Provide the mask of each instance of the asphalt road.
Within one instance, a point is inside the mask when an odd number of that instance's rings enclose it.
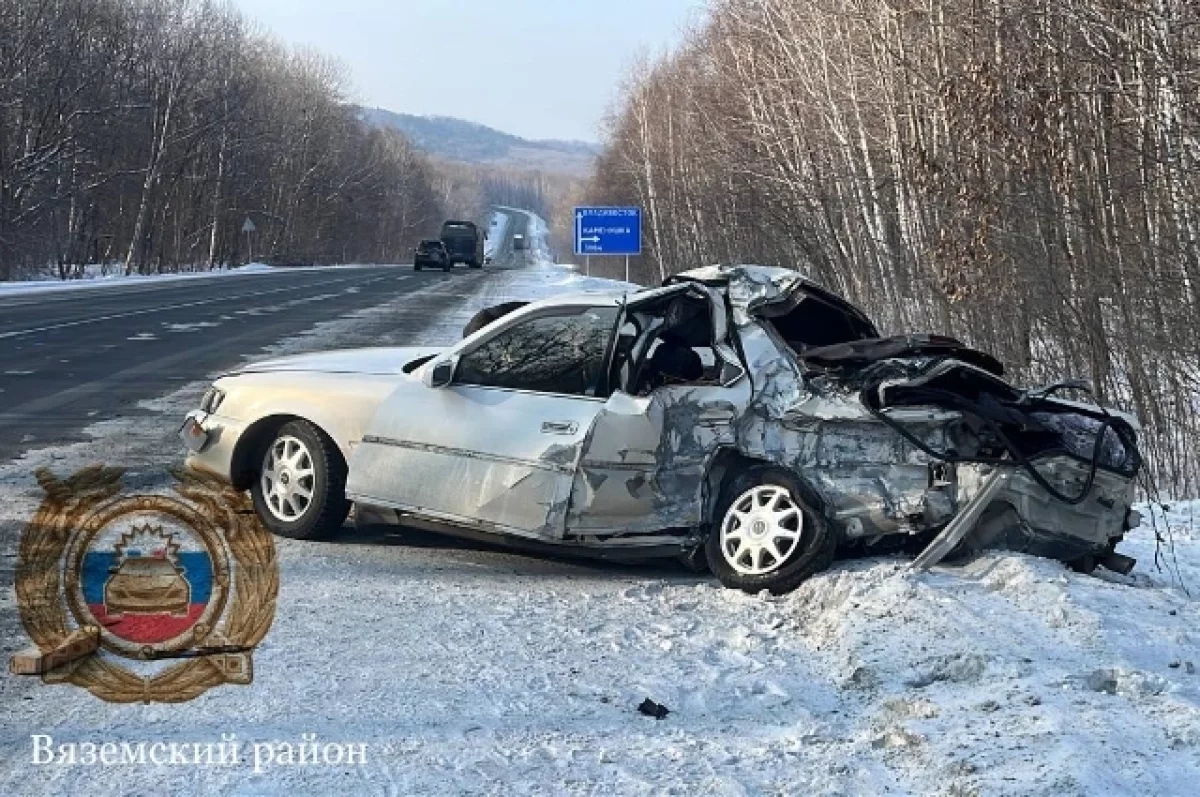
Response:
[[[236,365],[271,344],[330,320],[385,302],[433,282],[446,281],[452,287],[445,294],[466,293],[488,272],[457,268],[450,274],[416,271],[406,266],[291,271],[146,282],[0,298],[0,462],[20,455],[24,450],[79,440],[81,430],[95,422],[122,415],[139,402]],[[527,218],[512,214],[505,241],[497,248],[494,269],[522,266],[524,254],[512,252],[512,235],[526,232]],[[431,322],[448,298],[421,306]]]

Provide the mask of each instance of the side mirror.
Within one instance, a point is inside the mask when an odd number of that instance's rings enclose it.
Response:
[[[447,386],[452,383],[456,364],[454,360],[448,359],[442,359],[434,362],[432,366],[426,369],[423,375],[423,381],[426,386],[432,388],[442,388]]]

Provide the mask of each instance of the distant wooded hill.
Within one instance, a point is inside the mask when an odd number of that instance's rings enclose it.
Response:
[[[598,145],[575,141],[529,140],[505,133],[486,126],[451,117],[427,117],[402,114],[376,108],[361,108],[360,112],[362,120],[370,125],[399,130],[422,150],[439,159],[476,164],[500,166],[580,177],[590,176],[600,149]]]

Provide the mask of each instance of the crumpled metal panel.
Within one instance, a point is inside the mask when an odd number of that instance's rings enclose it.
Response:
[[[702,487],[710,458],[718,449],[735,445],[734,420],[742,413],[750,395],[747,381],[743,379],[740,387],[681,386],[661,388],[645,399],[615,394],[598,417],[587,442],[573,490],[567,522],[568,533],[577,534],[607,532],[613,534],[641,533],[669,528],[694,528],[704,523]]]
[[[725,285],[723,290],[733,308],[734,320],[739,326],[751,322],[753,309],[788,298],[797,287],[806,281],[798,272],[782,268],[753,265],[715,265],[691,270],[681,274],[677,277],[707,283],[721,283]]]
[[[751,398],[750,382],[745,376],[730,386],[691,385],[660,388],[647,397],[632,397],[618,391],[609,399],[585,441],[583,457],[574,483],[566,523],[569,535],[609,534],[622,536],[672,528],[697,528],[705,522],[704,480],[711,459],[719,449],[736,446],[735,422],[743,415]],[[716,354],[740,372],[741,364],[735,351],[728,344],[728,325],[723,291],[709,287],[695,286],[708,295]]]
[[[804,280],[794,272],[758,267],[712,267],[686,273],[687,278],[712,283],[728,283],[726,288],[706,287],[715,308],[722,308],[727,293],[736,334],[749,374],[740,383],[745,393],[729,402],[730,388],[695,387],[662,389],[646,399],[614,398],[600,415],[586,447],[567,516],[568,533],[606,532],[616,534],[702,526],[712,497],[705,495],[707,469],[719,450],[730,449],[747,458],[777,465],[800,475],[823,502],[826,516],[844,537],[870,539],[896,533],[917,534],[944,526],[983,489],[990,467],[972,463],[952,465],[936,462],[870,413],[859,398],[858,387],[839,380],[820,377],[807,381],[793,352],[755,312],[756,308],[787,299]],[[1102,477],[1096,505],[1080,511],[1055,501],[1026,475],[1015,478],[1003,497],[1033,529],[1062,527],[1061,536],[1069,542],[1074,528],[1091,524],[1100,536],[1120,534],[1123,521],[1118,512],[1099,510],[1105,500],[1127,507],[1128,497],[1114,494],[1117,488],[1133,490],[1129,481],[1110,474]],[[954,450],[958,412],[912,408],[891,413],[932,450]],[[1076,449],[1091,440],[1092,421],[1050,419]],[[897,378],[919,373],[927,361],[917,358],[893,362]],[[1106,443],[1106,455],[1117,457],[1124,453],[1115,434]],[[723,322],[724,313],[714,313],[715,322]]]
[[[1023,469],[1015,468],[1005,488],[978,524],[963,540],[967,549],[1000,548],[1068,561],[1096,554],[1122,538],[1126,525],[1125,510],[1134,500],[1135,482],[1114,472],[1097,471],[1092,492],[1081,504],[1069,505],[1054,498]],[[1091,467],[1073,458],[1061,456],[1040,460],[1037,465],[1039,473],[1067,495],[1079,494]]]
[[[899,532],[916,532],[944,523],[973,492],[959,494],[953,482],[931,485],[929,457],[871,416],[854,391],[840,385],[806,383],[790,349],[750,314],[737,320],[737,329],[755,386],[755,395],[737,426],[737,448],[743,455],[779,465],[800,475],[825,503],[826,516],[848,537],[868,537]],[[952,413],[916,413],[912,429],[930,445],[940,450],[949,447],[949,420],[958,417]],[[771,291],[780,283],[763,274],[749,274],[742,281],[742,300],[779,298]]]
[[[1040,412],[1031,414],[1034,419],[1044,427],[1057,433],[1072,453],[1089,461],[1093,458],[1097,434],[1102,422],[1082,415]],[[1118,434],[1109,426],[1105,431],[1100,453],[1100,463],[1112,467],[1128,467],[1132,458],[1131,452],[1127,451]]]

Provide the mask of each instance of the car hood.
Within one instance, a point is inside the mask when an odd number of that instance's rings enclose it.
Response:
[[[292,372],[334,373],[384,375],[399,375],[405,373],[405,366],[422,357],[439,354],[443,349],[436,347],[389,347],[339,350],[296,355],[252,363],[235,370],[232,375],[257,373]]]

